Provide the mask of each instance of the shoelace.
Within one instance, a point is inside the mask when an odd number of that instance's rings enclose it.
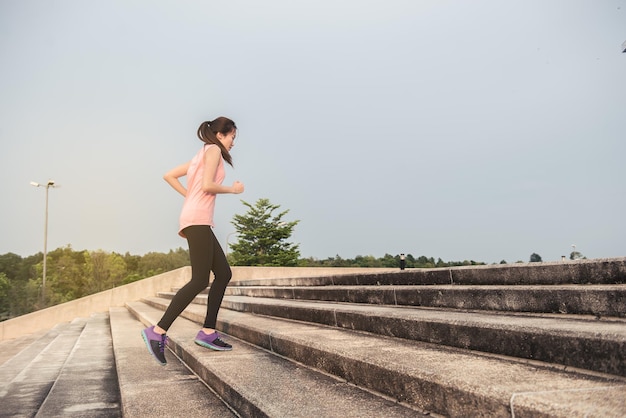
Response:
[[[217,343],[219,345],[225,346],[228,344],[226,343],[218,337],[213,341],[213,343]]]
[[[161,340],[159,343],[159,349],[160,353],[164,353],[165,346],[167,342],[168,338],[167,336],[163,335]]]

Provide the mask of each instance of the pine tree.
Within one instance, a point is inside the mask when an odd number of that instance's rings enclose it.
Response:
[[[230,245],[232,252],[228,255],[233,265],[244,266],[297,266],[300,255],[299,250],[299,245],[286,241],[291,237],[294,227],[298,224],[299,220],[288,222],[281,220],[290,211],[286,210],[274,215],[274,211],[280,208],[280,205],[274,205],[267,199],[261,198],[253,205],[242,200],[243,204],[249,208],[245,215],[234,215],[232,223],[235,227],[238,238],[236,243]]]

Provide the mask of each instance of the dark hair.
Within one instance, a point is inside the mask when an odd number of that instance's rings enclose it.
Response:
[[[221,149],[221,153],[224,160],[232,166],[232,158],[229,152],[217,138],[216,134],[219,133],[226,135],[237,129],[235,122],[225,117],[219,117],[211,121],[206,121],[201,124],[198,129],[198,136],[200,140],[207,144],[215,144]]]

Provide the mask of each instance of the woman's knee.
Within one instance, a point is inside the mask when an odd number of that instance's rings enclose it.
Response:
[[[229,265],[227,263],[226,265],[215,271],[214,272],[216,281],[218,281],[222,283],[227,284],[229,283],[232,277],[232,271]]]
[[[231,280],[232,276],[232,271],[230,267],[231,266],[226,266],[223,273],[222,272],[223,280],[227,283]]]

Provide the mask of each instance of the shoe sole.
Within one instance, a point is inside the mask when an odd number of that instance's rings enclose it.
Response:
[[[159,365],[164,366],[168,363],[165,362],[161,362],[156,356],[153,351],[148,338],[147,337],[144,330],[143,329],[141,333],[144,341],[148,350],[151,355]]]
[[[226,348],[215,346],[205,342],[198,340],[194,340],[195,343],[203,347],[217,351],[231,351],[232,349],[232,347],[228,348]]]

